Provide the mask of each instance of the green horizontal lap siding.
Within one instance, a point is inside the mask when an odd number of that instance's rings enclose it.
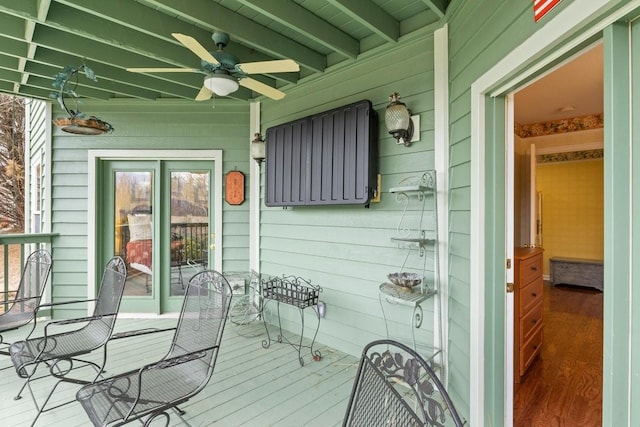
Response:
[[[575,1],[564,0],[537,24],[533,20],[532,2],[528,0],[501,0],[488,4],[456,0],[448,8],[450,71],[450,234],[450,331],[450,388],[454,395],[460,394],[468,402],[469,367],[468,360],[475,357],[483,357],[486,361],[485,420],[477,421],[492,425],[501,425],[504,410],[503,381],[503,336],[490,336],[495,331],[502,330],[504,318],[493,313],[504,313],[503,281],[504,261],[500,238],[504,224],[504,208],[499,208],[504,201],[504,195],[488,196],[488,203],[495,203],[495,212],[486,212],[492,217],[485,232],[488,250],[486,263],[485,290],[487,317],[485,328],[487,335],[485,355],[469,355],[469,334],[470,288],[470,260],[473,254],[469,254],[471,194],[471,85],[499,61],[536,32],[545,30],[543,24]],[[488,188],[502,188],[502,151],[494,152],[493,141],[489,141],[486,149],[487,165],[496,164],[487,168]],[[609,9],[613,10],[625,2],[611,0]],[[502,115],[503,106],[498,101],[495,114]],[[543,54],[554,52],[551,46]],[[550,39],[549,43],[562,43]],[[608,12],[601,10],[601,17]]]
[[[433,139],[433,32],[425,30],[420,36],[385,46],[366,58],[359,59],[358,64],[306,82],[300,89],[294,86],[286,89],[287,97],[278,103],[267,100],[262,103],[261,127],[263,131],[274,126],[364,99],[370,100],[378,115],[378,153],[379,171],[382,176],[382,201],[367,208],[360,206],[330,206],[282,208],[261,207],[261,272],[298,275],[323,288],[320,298],[326,305],[326,317],[322,319],[318,341],[357,356],[368,341],[385,336],[385,325],[381,312],[378,288],[389,273],[399,271],[405,255],[390,239],[397,235],[396,228],[402,214],[402,207],[387,190],[409,176],[419,177],[424,171],[434,168]],[[421,116],[421,140],[410,147],[398,146],[384,128],[384,112],[389,95],[397,91],[413,113]],[[286,326],[294,331],[300,326],[295,311],[284,312]],[[434,212],[425,212],[424,227],[435,228]],[[423,341],[432,342],[430,321],[424,324],[425,335],[418,338]],[[399,327],[409,333],[409,320],[411,308],[407,310]],[[428,268],[433,271],[433,256],[428,254]],[[432,316],[430,309],[426,303],[425,316]],[[309,319],[306,323],[312,333],[309,325],[315,327],[315,322]]]
[[[469,413],[470,392],[469,388],[470,380],[469,359],[482,356],[470,354],[470,312],[471,308],[470,293],[470,264],[472,255],[470,251],[471,187],[471,84],[536,30],[533,19],[532,1],[528,0],[498,0],[489,4],[481,2],[454,1],[448,10],[449,42],[450,103],[449,196],[450,209],[449,216],[449,282],[449,361],[450,365],[449,388],[460,404],[460,410],[464,415]],[[487,400],[487,419],[500,418],[504,400],[502,396],[496,396],[490,380],[486,392]],[[503,345],[487,348],[484,358],[488,360],[503,360]],[[504,337],[496,337],[497,344],[503,341]],[[501,313],[504,307],[495,307]],[[491,234],[493,230],[487,230],[487,235]]]
[[[215,109],[208,103],[165,101],[156,102],[132,101],[84,101],[81,110],[111,123],[115,129],[114,133],[97,136],[79,136],[66,134],[54,127],[52,146],[53,167],[52,172],[52,231],[60,234],[54,243],[56,273],[53,280],[54,299],[64,299],[70,297],[87,298],[87,254],[94,252],[87,249],[87,194],[93,189],[88,189],[88,166],[87,161],[89,149],[125,150],[134,149],[223,149],[223,173],[232,170],[241,170],[247,177],[245,181],[248,191],[249,153],[249,103],[243,102],[216,100]],[[249,205],[248,201],[239,206],[231,206],[222,200],[218,200],[223,204],[223,269],[228,270],[244,270],[248,269],[249,243]],[[56,316],[82,315],[87,308],[80,307],[75,310],[56,312]],[[54,111],[53,117],[63,116],[60,111]],[[103,266],[97,265],[97,269],[101,274]]]

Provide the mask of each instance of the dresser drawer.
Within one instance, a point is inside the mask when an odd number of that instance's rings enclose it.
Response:
[[[538,303],[527,313],[520,319],[520,342],[525,343],[535,331],[536,328],[542,324],[543,318],[543,303]]]
[[[526,314],[534,305],[542,301],[543,295],[543,278],[540,276],[539,278],[529,283],[522,287],[519,291],[519,308],[521,316]]]
[[[540,352],[541,351],[543,336],[543,329],[541,323],[540,326],[535,329],[531,337],[520,349],[520,375],[523,376],[529,366]]]
[[[543,260],[541,255],[537,255],[522,261],[520,264],[520,280],[519,280],[521,284],[527,284],[538,277],[542,277],[542,264]]]

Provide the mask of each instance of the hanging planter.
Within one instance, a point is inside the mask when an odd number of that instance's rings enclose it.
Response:
[[[80,112],[78,108],[78,101],[79,95],[75,92],[78,82],[78,74],[82,73],[91,80],[97,81],[95,74],[91,69],[84,64],[79,67],[66,66],[60,73],[56,74],[53,86],[59,90],[51,94],[51,97],[57,100],[68,116],[54,119],[53,123],[62,130],[69,133],[85,135],[98,135],[114,131],[112,125],[94,116],[87,117],[85,113]],[[75,109],[70,109],[67,105],[67,99],[73,99]],[[70,81],[73,85],[71,88]]]

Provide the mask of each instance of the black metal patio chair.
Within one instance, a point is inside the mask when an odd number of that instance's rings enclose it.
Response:
[[[9,349],[12,361],[17,373],[25,382],[14,399],[20,399],[22,391],[27,387],[38,411],[33,423],[37,420],[40,414],[72,402],[66,402],[45,410],[45,406],[61,381],[82,384],[95,382],[103,372],[107,357],[106,345],[112,335],[124,288],[126,277],[126,266],[122,258],[116,256],[109,261],[104,270],[97,299],[67,301],[51,304],[51,306],[56,306],[81,303],[96,302],[91,316],[49,322],[45,327],[43,337],[34,337],[28,336],[26,340],[13,343]],[[31,386],[32,381],[50,376],[58,379],[41,406],[38,404]],[[95,378],[89,380],[73,377],[70,373],[85,367],[92,367],[96,372]],[[80,358],[100,348],[104,349],[102,363]],[[36,376],[37,369],[43,364],[49,368],[49,374]]]
[[[371,341],[364,349],[342,426],[360,426],[364,427],[387,426],[451,426],[462,427],[463,423],[450,399],[446,390],[432,369],[420,355],[404,344],[390,340]]]
[[[206,270],[193,276],[188,283],[180,316],[168,353],[159,361],[144,365],[138,369],[100,380],[92,384],[83,386],[77,393],[76,397],[95,426],[110,426],[121,425],[138,420],[146,426],[159,417],[163,417],[168,426],[170,419],[169,410],[173,410],[185,424],[184,413],[178,406],[197,394],[205,387],[212,376],[232,296],[232,290],[224,276],[216,271]]]
[[[36,314],[39,308],[52,265],[51,255],[47,250],[42,249],[32,252],[26,259],[21,275],[20,281],[13,297],[9,296],[10,291],[0,291],[0,295],[4,296],[1,303],[4,310],[0,315],[0,354],[8,356],[11,342],[6,341],[2,334],[9,331],[17,329],[33,321],[33,328],[35,328]],[[0,370],[11,368],[12,364],[1,368]]]

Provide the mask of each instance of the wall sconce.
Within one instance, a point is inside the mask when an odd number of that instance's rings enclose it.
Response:
[[[411,113],[404,103],[400,101],[400,95],[395,91],[389,98],[390,102],[386,108],[385,115],[385,125],[389,133],[396,139],[398,144],[402,143],[406,146],[410,146],[413,135],[413,122],[411,119]]]
[[[261,133],[255,133],[251,145],[250,153],[252,158],[259,164],[265,159],[265,142],[262,138]]]

